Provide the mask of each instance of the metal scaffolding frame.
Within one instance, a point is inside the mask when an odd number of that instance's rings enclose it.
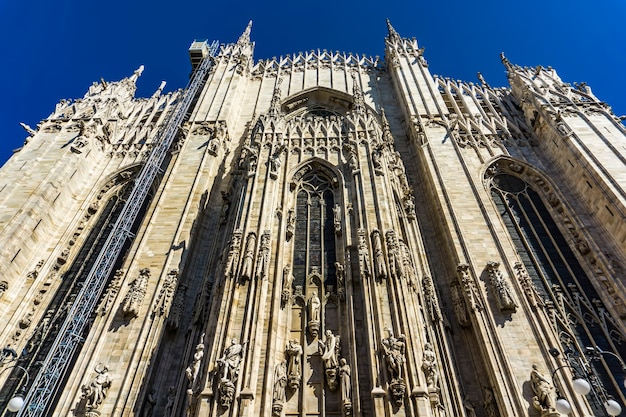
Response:
[[[63,324],[53,345],[25,398],[25,406],[17,416],[44,416],[53,401],[61,381],[67,370],[68,364],[72,361],[78,347],[83,341],[82,335],[89,324],[97,303],[127,239],[134,237],[131,229],[147,197],[152,184],[161,170],[162,165],[181,125],[184,121],[189,108],[213,65],[219,45],[217,40],[208,45],[204,43],[208,53],[194,72],[175,109],[163,130],[157,134],[157,144],[150,154],[135,181],[134,188],[86,279],[83,286],[69,312],[67,318]]]

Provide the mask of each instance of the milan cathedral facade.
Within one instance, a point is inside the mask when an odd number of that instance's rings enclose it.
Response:
[[[172,416],[321,417],[419,416],[428,417],[596,416],[611,415],[626,402],[624,361],[626,353],[626,131],[619,118],[583,84],[565,84],[552,67],[523,68],[502,57],[510,87],[494,88],[479,74],[477,83],[458,81],[431,74],[423,50],[414,39],[401,37],[389,23],[384,60],[337,52],[315,51],[255,62],[249,25],[236,43],[218,45],[194,41],[190,50],[193,71],[189,88],[164,94],[162,85],[150,98],[135,98],[135,84],[143,68],[121,81],[94,83],[82,99],[64,100],[34,129],[24,125],[30,136],[0,171],[0,312],[6,323],[0,331],[0,415],[12,415],[6,406],[14,396],[26,400],[18,416]],[[591,388],[587,395],[576,393],[583,378]]]

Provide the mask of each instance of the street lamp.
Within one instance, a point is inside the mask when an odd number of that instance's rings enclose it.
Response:
[[[563,365],[556,368],[552,374],[552,380],[554,386],[554,377],[557,371],[566,367],[573,369],[576,378],[572,381],[573,389],[578,395],[586,395],[590,393],[592,389],[591,383],[586,379],[577,375],[576,369],[569,365]],[[607,395],[603,387],[598,385],[600,391],[599,395],[603,401],[602,403],[607,413],[611,416],[616,416],[622,413],[622,409],[619,403]],[[620,357],[613,352],[605,351],[596,346],[594,347],[586,347],[586,353],[591,359],[599,360],[602,354],[608,354],[614,356],[619,362],[624,372],[626,373],[626,366]],[[562,414],[569,414],[572,410],[570,403],[562,396],[556,387],[557,399],[555,405],[556,410]],[[552,356],[556,358],[561,354],[557,349],[551,348],[549,351]],[[626,377],[623,383],[626,388]],[[566,355],[566,360],[569,364],[569,359]],[[594,379],[597,380],[597,376],[594,375]]]
[[[29,374],[27,370],[23,367],[18,365],[14,365],[4,369],[0,373],[1,374],[8,370],[13,368],[17,368],[21,370],[25,373],[26,377],[26,383],[22,385],[22,389],[8,402],[7,406],[7,410],[11,412],[17,412],[21,410],[24,405],[24,401],[23,392],[29,382]]]

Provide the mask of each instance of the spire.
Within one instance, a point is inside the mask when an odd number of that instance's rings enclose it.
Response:
[[[388,32],[388,38],[391,39],[399,39],[400,37],[396,30],[395,30],[391,24],[390,20],[387,17],[386,21]]]
[[[357,72],[352,70],[351,77],[352,75],[353,85],[354,109],[355,113],[363,113],[365,110],[365,106],[364,101],[363,94],[357,79]]]
[[[282,78],[278,78],[278,80],[274,89],[273,94],[270,105],[269,114],[272,117],[277,117],[280,113],[280,105],[279,107],[281,92],[280,86],[283,80]]]
[[[501,60],[507,70],[508,71],[512,70],[512,66],[509,61],[506,57],[503,51],[502,53],[501,51],[500,56]]]
[[[140,67],[138,69],[134,71],[133,75],[129,78],[131,82],[136,83],[136,82],[140,75],[141,76],[144,70],[144,66],[142,65],[140,65]]]
[[[159,87],[152,96],[152,98],[155,98],[160,96],[166,84],[166,81],[162,81]]]
[[[252,25],[252,20],[250,20],[246,28],[242,34],[239,38],[237,42],[237,44],[242,46],[250,43],[250,36]]]

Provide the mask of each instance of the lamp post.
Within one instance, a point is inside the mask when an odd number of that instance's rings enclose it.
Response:
[[[564,368],[572,368],[575,379],[572,381],[573,389],[578,395],[586,395],[592,392],[592,388],[595,386],[598,392],[594,391],[594,395],[599,398],[609,416],[616,416],[622,413],[621,405],[607,394],[604,388],[598,378],[588,364],[582,364],[585,371],[585,377],[579,375],[577,369],[568,364],[557,367],[552,374],[552,380],[555,387],[554,380],[555,373]],[[603,354],[608,354],[614,356],[619,362],[624,372],[626,373],[626,366],[620,357],[612,352],[604,351],[597,346],[595,347],[589,347],[585,348],[586,354],[593,360],[599,360]],[[557,399],[555,405],[555,407],[560,414],[569,414],[572,410],[570,403],[563,397],[556,387]],[[561,354],[556,348],[551,348],[548,352],[555,358]],[[592,385],[587,378],[588,378],[596,382]],[[569,364],[569,358],[566,354],[566,360]],[[626,379],[622,382],[626,388]]]
[[[24,404],[24,390],[28,385],[30,377],[28,371],[23,367],[18,365],[14,365],[6,368],[1,371],[0,375],[6,371],[10,369],[17,368],[23,371],[26,376],[26,383],[22,385],[22,387],[18,393],[8,402],[7,406],[7,410],[11,412],[17,412],[21,410]]]

